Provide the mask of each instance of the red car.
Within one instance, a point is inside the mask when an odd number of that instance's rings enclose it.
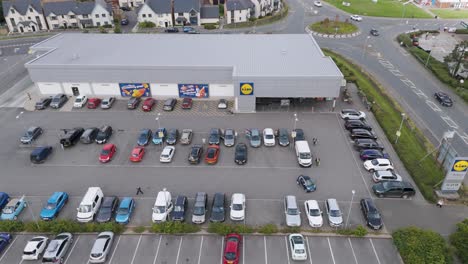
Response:
[[[146,98],[143,103],[142,108],[142,110],[146,112],[151,111],[153,107],[155,104],[155,99],[151,98]]]
[[[106,144],[104,145],[99,157],[99,161],[103,163],[107,163],[107,162],[111,161],[116,151],[116,146],[113,144]]]
[[[223,264],[237,264],[239,263],[240,253],[240,249],[242,238],[240,235],[236,234],[228,234],[225,239],[225,247],[223,257]]]
[[[210,145],[207,149],[205,158],[205,162],[208,164],[215,164],[217,163],[220,152],[220,147],[217,145]]]
[[[88,101],[87,108],[90,109],[97,109],[95,108],[99,107],[100,103],[101,103],[101,99],[99,98],[90,98]]]
[[[140,162],[142,160],[145,153],[145,148],[141,146],[137,146],[132,150],[130,158],[130,161],[135,162]]]
[[[190,109],[192,108],[192,104],[193,102],[192,98],[184,98],[182,102],[182,109]]]

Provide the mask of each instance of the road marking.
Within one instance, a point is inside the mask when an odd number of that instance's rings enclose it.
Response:
[[[120,240],[122,236],[119,236],[119,238],[116,244],[111,257],[109,261],[109,264],[111,264],[114,256],[119,244]]]
[[[353,247],[351,241],[351,240],[348,236],[348,239],[350,246],[352,250],[353,256],[355,260],[356,264],[358,264],[358,263]]]
[[[464,132],[462,133],[464,134],[462,134],[457,131],[454,132],[457,133],[467,145],[468,143],[468,134]]]
[[[380,260],[377,254],[376,250],[372,241],[372,239],[369,239],[370,242],[373,250],[377,259],[378,264],[381,264]]]
[[[328,236],[327,239],[329,246],[330,250],[333,263],[336,264],[334,257],[333,252],[329,238]]]
[[[201,241],[199,250],[198,263],[199,264],[200,264],[201,258],[201,254],[203,243],[204,236],[202,234],[201,239]]]
[[[75,240],[75,242],[72,247],[70,251],[69,250],[68,255],[64,262],[64,264],[67,263],[67,262],[71,255],[73,251],[81,236],[77,236],[79,237]]]
[[[13,240],[5,251],[0,259],[0,263],[1,261],[5,256],[12,246],[18,237],[16,235]]]
[[[225,239],[221,238],[222,242],[221,253],[220,263],[223,264],[223,258],[224,244],[224,240]]]
[[[439,106],[437,106],[434,102],[427,100],[426,103],[433,111],[440,112],[442,111]]]
[[[286,249],[287,255],[288,264],[290,264],[290,260],[289,249],[288,245],[287,236],[284,236]]]
[[[136,256],[137,251],[139,247],[142,237],[142,236],[141,234],[137,244],[134,254],[132,258],[131,264],[133,264]]]
[[[183,236],[181,236],[181,237],[178,250],[176,260],[176,264],[178,264],[179,257],[180,255],[180,251],[183,239]]]
[[[206,166],[194,166],[178,165],[180,166],[174,165],[144,165],[140,164],[136,167],[143,168],[179,168],[202,169],[208,169],[206,168],[215,169],[242,169],[246,170],[251,169],[263,169],[286,170],[303,170],[303,168],[297,167],[277,167],[267,166],[263,167],[229,166],[214,166],[210,167]],[[52,164],[41,164],[41,167],[77,167],[100,168],[106,167],[121,168],[136,168],[134,164],[127,164],[123,165],[117,164],[104,164],[106,165],[98,164]]]
[[[458,129],[460,127],[448,116],[441,116],[441,118],[445,121],[447,125],[454,129]]]
[[[310,261],[310,264],[313,264],[312,260],[312,256],[310,250],[310,244],[308,240],[308,237],[306,236],[307,245],[308,253]]]
[[[159,240],[158,245],[156,251],[155,257],[153,263],[154,264],[156,263],[157,258],[159,251],[162,238],[162,236],[161,234]]]
[[[243,261],[242,259],[243,264],[245,264],[245,250],[246,238],[244,235],[244,239],[242,245],[243,249],[242,247],[242,257]],[[245,226],[245,223],[244,224]]]
[[[264,245],[265,259],[265,264],[268,264],[267,249],[266,240],[266,236],[264,236]]]

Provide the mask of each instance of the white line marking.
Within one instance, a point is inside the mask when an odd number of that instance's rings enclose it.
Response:
[[[246,238],[244,235],[244,239],[242,245],[243,249],[242,247],[242,257],[243,261],[242,259],[243,264],[245,264],[245,250]],[[245,226],[245,223],[244,224]]]
[[[71,255],[73,251],[81,236],[77,236],[79,237],[76,239],[74,244],[71,249],[68,253],[68,255],[64,262],[64,264],[67,263],[67,262]]]
[[[122,236],[119,236],[119,239],[118,239],[114,249],[111,257],[109,261],[109,264],[111,264],[114,256],[119,244],[120,240]]]
[[[313,264],[312,260],[312,256],[310,250],[310,244],[308,240],[308,237],[306,237],[307,244],[307,248],[310,261],[310,264]]]
[[[287,236],[284,236],[285,242],[285,244],[287,255],[288,264],[290,264],[290,260],[289,249],[288,245]]]
[[[132,258],[131,264],[133,264],[136,256],[137,251],[139,247],[142,237],[142,236],[141,234],[137,244],[134,254]]]
[[[180,251],[183,239],[182,235],[181,237],[178,250],[176,260],[176,264],[178,264],[179,257],[180,255]]]
[[[222,242],[221,253],[220,263],[223,264],[223,258],[224,244],[224,238],[223,237],[221,238]]]
[[[162,238],[162,235],[160,235],[160,237],[156,251],[155,257],[153,263],[154,264],[156,263],[156,260],[158,255],[161,242]]]
[[[24,262],[24,258],[23,260],[22,258],[19,264],[22,264]],[[89,262],[89,261],[88,260],[88,262]]]
[[[457,129],[460,127],[448,116],[441,116],[441,118],[445,121],[447,125],[451,127],[452,128]]]
[[[199,250],[198,263],[199,264],[200,264],[201,258],[201,253],[203,244],[203,240],[204,238],[202,234],[201,239],[201,241]]]
[[[427,100],[426,103],[433,111],[440,112],[442,111],[439,106],[437,106],[434,102]]]
[[[372,239],[369,239],[370,242],[373,250],[378,262],[378,264],[381,264],[380,260],[377,254],[376,250],[372,241]]]
[[[225,166],[214,166],[210,167],[206,166],[196,166],[174,165],[145,165],[139,164],[138,168],[179,168],[202,169],[208,169],[206,168],[215,169],[263,169],[286,170],[303,170],[303,168],[298,167],[274,167],[270,166],[260,167],[255,167]],[[41,164],[41,167],[80,167],[101,168],[105,167],[122,168],[135,168],[134,164],[121,165],[119,164],[104,164],[106,165],[98,164],[50,164]]]
[[[333,252],[329,238],[328,236],[327,239],[329,246],[330,250],[333,263],[336,264],[334,257]]]
[[[3,259],[14,243],[18,237],[16,235],[13,239],[13,240],[9,245],[8,247],[4,252],[1,258],[0,257],[0,261]]]
[[[353,247],[351,241],[351,240],[348,236],[348,239],[350,246],[352,250],[352,251],[356,264],[358,264],[358,263]]]
[[[265,259],[265,264],[268,264],[267,250],[266,241],[266,236],[264,236],[264,245]]]

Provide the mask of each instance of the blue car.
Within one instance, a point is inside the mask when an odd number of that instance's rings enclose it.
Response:
[[[166,137],[167,133],[165,128],[158,128],[153,135],[153,136],[152,140],[154,144],[158,145],[163,143]]]
[[[135,203],[132,197],[124,197],[121,201],[118,209],[116,214],[115,221],[120,224],[128,224],[129,222],[135,206]]]
[[[196,30],[192,27],[189,27],[185,26],[187,27],[183,27],[183,32],[186,33],[191,32],[189,31],[193,31]]]
[[[10,242],[12,238],[12,235],[8,233],[0,233],[0,253],[1,253],[6,249]]]
[[[41,210],[40,215],[41,219],[44,220],[52,220],[56,217],[68,200],[68,194],[64,192],[54,192],[50,198],[49,198],[45,207]]]
[[[0,192],[0,210],[3,209],[4,206],[8,203],[9,199],[10,198],[8,194],[3,192]]]
[[[142,129],[138,138],[137,143],[140,146],[144,146],[148,144],[152,136],[152,131],[149,129]]]
[[[27,205],[24,196],[19,199],[15,198],[10,200],[7,205],[3,208],[2,213],[0,217],[1,220],[16,220],[22,211]]]

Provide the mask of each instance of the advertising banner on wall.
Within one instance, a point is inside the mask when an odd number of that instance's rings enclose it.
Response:
[[[192,98],[208,98],[209,96],[209,85],[207,84],[178,84],[179,96],[181,98],[189,97]]]
[[[119,83],[120,90],[121,92],[121,96],[126,97],[149,97],[151,96],[150,85],[149,83]]]
[[[246,83],[240,83],[240,95],[253,95],[254,93],[254,83],[248,82],[244,82]]]
[[[468,157],[456,157],[453,161],[451,166],[448,172],[447,173],[441,188],[442,191],[450,192],[454,192],[458,191],[468,171]]]

